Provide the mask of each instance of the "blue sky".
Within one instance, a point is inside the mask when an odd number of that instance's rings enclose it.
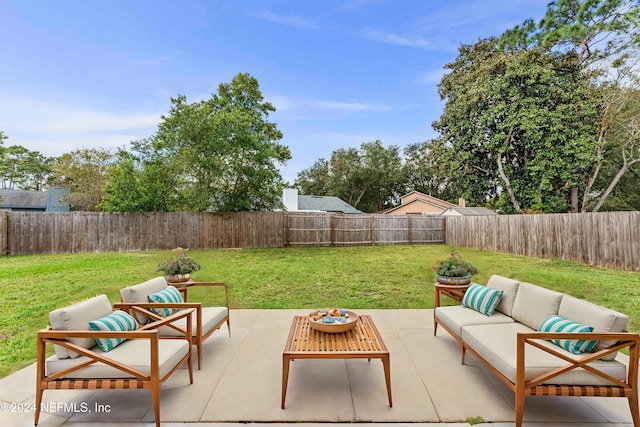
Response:
[[[4,145],[20,145],[53,157],[83,147],[123,147],[133,140],[153,135],[161,115],[168,112],[172,95],[185,94],[189,102],[209,98],[221,82],[229,82],[238,72],[248,72],[258,79],[262,93],[278,110],[270,116],[284,135],[282,142],[291,149],[292,158],[281,170],[283,177],[293,182],[297,173],[339,148],[358,147],[363,142],[379,139],[386,145],[404,146],[434,137],[431,123],[439,117],[443,107],[436,90],[446,64],[456,58],[458,47],[492,35],[498,35],[527,18],[540,19],[546,10],[547,0],[267,0],[262,1],[120,0],[0,0],[0,128],[9,138]]]

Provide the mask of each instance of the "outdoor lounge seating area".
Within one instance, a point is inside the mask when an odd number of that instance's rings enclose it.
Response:
[[[460,363],[459,343],[440,327],[434,337],[433,310],[356,310],[359,315],[370,315],[375,322],[390,352],[393,407],[389,406],[382,364],[379,360],[297,360],[291,364],[286,409],[281,409],[281,382],[282,354],[293,317],[308,314],[308,309],[292,310],[233,310],[233,333],[230,338],[223,327],[203,343],[203,364],[201,370],[194,370],[194,382],[190,385],[185,366],[161,384],[160,413],[162,425],[175,426],[185,423],[262,422],[278,423],[301,422],[315,423],[358,422],[462,423],[470,417],[481,417],[485,422],[513,424],[515,418],[514,393],[471,354],[467,354],[464,365]],[[39,426],[96,426],[111,423],[118,426],[139,427],[154,421],[153,406],[143,390],[57,390],[47,399],[53,403],[68,403],[67,407],[53,405],[41,414]],[[626,398],[560,397],[532,397],[527,403],[524,413],[524,426],[550,425],[601,426],[616,424],[620,426],[633,425]],[[36,366],[32,365],[0,381],[0,402],[33,402]],[[33,412],[11,413],[0,413],[0,425],[33,425]],[[73,410],[72,403],[104,408],[109,411],[82,412]],[[619,353],[616,358],[624,363],[629,359]]]
[[[51,312],[50,317],[52,327],[37,334],[37,368],[34,424],[38,425],[41,409],[48,406],[42,402],[45,390],[108,389],[150,389],[156,427],[160,427],[160,384],[165,382],[180,366],[186,365],[188,369],[189,383],[193,383],[193,374],[191,352],[192,322],[191,315],[194,310],[190,308],[169,315],[162,319],[140,325],[131,316],[120,310],[113,311],[105,294]],[[185,318],[185,329],[175,328],[181,335],[174,339],[159,339],[158,329]],[[46,359],[47,343],[54,346],[56,353]]]
[[[493,275],[486,286],[472,284],[462,298],[462,305],[434,308],[434,336],[439,324],[459,342],[463,364],[468,350],[485,364],[515,395],[515,419],[517,427],[522,425],[526,396],[582,396],[623,397],[628,400],[630,413],[636,427],[640,426],[638,402],[638,369],[640,338],[638,334],[626,332],[629,318],[624,314],[557,292],[528,283]],[[620,349],[629,349],[630,359],[628,366],[615,358]]]

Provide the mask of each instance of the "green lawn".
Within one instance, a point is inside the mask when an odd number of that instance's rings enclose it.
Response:
[[[431,266],[448,255],[452,247],[440,245],[408,246],[196,251],[187,252],[204,267],[193,276],[201,281],[224,281],[229,284],[232,307],[261,309],[280,308],[318,308],[338,306],[352,308],[433,308],[433,288],[434,274]],[[160,275],[155,270],[158,263],[174,255],[172,251],[150,252],[0,257],[0,311],[0,378],[35,361],[35,332],[48,326],[48,312],[104,292],[112,302],[118,302],[120,288]],[[499,274],[567,293],[620,311],[632,317],[630,330],[640,332],[640,274],[585,266],[558,260],[546,260],[458,248],[463,257],[477,266],[480,272],[473,279],[484,284],[492,274]],[[198,289],[189,299],[215,304],[223,301],[214,289]]]

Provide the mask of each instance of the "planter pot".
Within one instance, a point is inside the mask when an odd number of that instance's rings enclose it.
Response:
[[[188,281],[190,278],[190,274],[176,274],[174,275],[168,275],[167,274],[166,279],[168,283],[180,283]]]
[[[438,283],[450,285],[466,285],[471,283],[471,279],[472,277],[471,275],[462,277],[448,277],[444,276],[436,275],[436,279]]]

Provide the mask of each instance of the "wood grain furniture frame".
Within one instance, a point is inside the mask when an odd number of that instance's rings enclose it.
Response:
[[[621,397],[627,398],[634,427],[640,427],[638,391],[638,365],[640,361],[640,334],[626,332],[628,317],[619,312],[584,301],[577,298],[528,283],[495,275],[490,278],[487,288],[503,290],[502,299],[492,316],[487,316],[467,306],[456,306],[436,307],[434,311],[434,333],[437,326],[444,328],[460,345],[462,364],[467,352],[471,353],[515,394],[515,427],[521,427],[523,422],[525,398],[531,396]],[[561,319],[568,319],[578,325],[591,325],[595,332],[570,332],[537,327],[550,316]],[[576,354],[570,351],[567,341],[573,343],[580,341],[596,341],[594,350]],[[629,354],[628,361],[616,353],[626,348]]]
[[[193,373],[191,353],[192,319],[193,308],[178,312],[159,321],[143,325],[134,331],[111,332],[101,331],[88,331],[44,330],[37,333],[37,368],[35,420],[33,424],[38,425],[44,390],[111,389],[150,389],[156,427],[160,427],[160,385],[185,363],[188,367],[189,383],[193,384]],[[99,353],[74,344],[68,341],[69,338],[124,338],[128,340],[149,340],[149,352],[148,373],[109,357],[109,353]],[[161,342],[157,328],[166,324],[170,324],[181,318],[186,318],[186,328],[182,331],[183,337],[189,344],[187,353],[165,373],[161,377],[159,363],[159,354]],[[46,363],[46,345],[56,345],[84,356],[77,359],[68,359],[73,366],[52,374],[47,374]],[[98,363],[114,368],[119,374],[111,378],[87,378],[77,377],[78,371]],[[119,345],[126,347],[127,341]]]
[[[282,378],[282,389],[281,408],[284,409],[288,382],[290,362],[296,359],[371,359],[376,358],[382,361],[387,391],[389,406],[392,407],[392,400],[390,370],[390,354],[377,328],[369,315],[360,315],[356,320],[356,326],[351,330],[340,333],[331,333],[321,332],[310,328],[308,316],[294,316],[289,334],[283,353]]]
[[[434,307],[440,307],[442,301],[441,297],[444,296],[452,299],[459,302],[463,299],[465,293],[470,286],[470,284],[462,285],[449,285],[443,284],[436,282],[434,285]],[[435,309],[434,312],[434,336],[436,336],[437,326],[437,319],[435,319]]]
[[[122,302],[114,305],[114,307],[127,311],[133,306],[148,309],[152,307],[157,308],[161,307],[168,308],[194,308],[196,320],[194,329],[193,342],[197,349],[198,370],[202,365],[202,354],[203,342],[226,323],[229,337],[231,337],[229,296],[228,285],[222,282],[197,282],[191,281],[179,283],[167,283],[164,277],[157,277],[146,282],[120,290]],[[188,289],[200,287],[214,287],[224,290],[225,307],[204,307],[202,303],[196,302],[188,302]],[[183,294],[184,303],[168,304],[148,303],[147,295],[167,287],[169,285],[176,287]],[[204,325],[211,311],[216,311],[225,308],[226,313],[216,316],[216,321],[206,329]],[[146,322],[147,317],[156,320],[161,318],[146,310],[135,317],[142,323]],[[161,333],[162,337],[166,335]]]
[[[515,393],[516,417],[516,427],[522,426],[524,411],[524,401],[526,396],[575,396],[626,397],[628,401],[633,422],[635,427],[640,427],[640,422],[638,394],[638,368],[640,347],[640,335],[631,333],[561,333],[534,332],[530,333],[518,333],[516,352],[517,356],[516,381],[514,385],[499,373],[498,377],[510,387]],[[615,340],[619,342],[608,348],[592,353],[587,353],[575,358],[570,358],[548,346],[541,345],[541,340],[551,340],[553,339]],[[529,345],[550,353],[566,362],[565,366],[537,376],[525,381],[525,345]],[[627,378],[625,382],[612,377],[604,372],[587,364],[613,353],[624,348],[628,348],[630,353]],[[547,385],[546,382],[562,374],[575,369],[584,369],[608,381],[610,385],[601,386],[585,385]],[[485,361],[486,365],[491,366]]]

